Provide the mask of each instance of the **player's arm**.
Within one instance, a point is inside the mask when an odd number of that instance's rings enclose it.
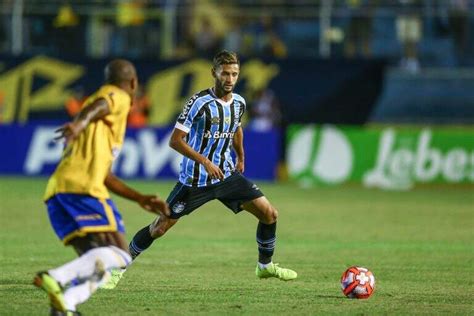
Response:
[[[236,170],[240,172],[241,173],[243,173],[245,168],[244,163],[245,165],[245,157],[243,143],[243,130],[241,126],[239,126],[233,138],[233,148],[236,154],[237,161],[236,162]]]
[[[60,134],[55,138],[57,140],[63,138],[65,138],[67,142],[69,142],[77,138],[80,134],[87,126],[91,122],[98,120],[110,114],[110,110],[107,101],[103,98],[99,98],[89,105],[83,108],[78,114],[72,122],[67,123],[60,128],[55,131],[55,132]]]
[[[187,134],[185,131],[175,128],[172,133],[169,143],[169,146],[181,154],[187,157],[204,166],[211,179],[224,179],[224,175],[222,171],[219,167],[214,164],[206,157],[202,155],[189,146],[185,140]]]
[[[117,177],[111,173],[109,173],[106,178],[104,182],[105,186],[111,191],[116,194],[124,198],[128,199],[137,203],[144,209],[153,213],[159,214],[160,213],[165,214],[166,216],[170,215],[168,206],[166,202],[162,200],[156,195],[144,195],[135,190],[128,186],[122,181]]]

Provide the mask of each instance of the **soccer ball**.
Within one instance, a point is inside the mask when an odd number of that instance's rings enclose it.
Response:
[[[375,288],[375,278],[371,271],[366,268],[353,266],[346,270],[343,274],[341,278],[341,284],[342,290],[345,295],[350,298],[365,299],[371,296]]]

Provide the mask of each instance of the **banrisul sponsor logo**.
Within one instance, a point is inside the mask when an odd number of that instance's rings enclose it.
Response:
[[[204,134],[204,138],[208,138],[209,139],[211,138],[216,139],[233,138],[234,136],[234,132],[224,132],[216,131],[212,132],[208,130],[206,130]]]
[[[319,129],[312,126],[308,126],[300,129],[289,143],[287,154],[287,158],[289,173],[303,183],[317,182],[331,184],[338,184],[344,182],[350,177],[353,167],[353,150],[351,145],[346,136],[338,129],[332,126],[326,125]]]
[[[387,189],[408,189],[412,187],[415,182],[433,182],[439,180],[450,183],[469,182],[474,182],[474,150],[473,146],[463,146],[452,143],[442,149],[433,144],[433,132],[429,129],[424,129],[418,135],[400,136],[394,129],[386,129],[382,133],[379,139],[378,147],[374,166],[363,175],[363,182],[366,186],[386,188]]]

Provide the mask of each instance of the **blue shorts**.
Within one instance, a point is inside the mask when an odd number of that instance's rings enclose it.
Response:
[[[50,222],[57,236],[66,244],[76,237],[83,237],[89,233],[102,232],[125,232],[124,224],[121,216],[112,200],[108,199],[99,199],[89,195],[60,193],[55,195],[46,201]]]

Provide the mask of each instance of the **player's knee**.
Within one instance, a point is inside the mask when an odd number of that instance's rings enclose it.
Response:
[[[274,223],[276,222],[278,217],[278,213],[277,209],[270,205],[269,205],[267,210],[266,210],[264,219],[264,223],[269,225]]]
[[[271,209],[272,209],[271,212],[270,216],[272,224],[276,222],[278,217],[278,213],[277,209],[272,206]]]
[[[162,225],[157,225],[152,227],[151,226],[150,234],[151,232],[151,237],[155,239],[160,237],[164,235],[167,232],[168,228]]]
[[[164,219],[164,221],[161,217],[160,219],[154,222],[151,226],[150,231],[152,238],[156,239],[162,236],[173,226],[176,221],[175,221],[168,219]]]

